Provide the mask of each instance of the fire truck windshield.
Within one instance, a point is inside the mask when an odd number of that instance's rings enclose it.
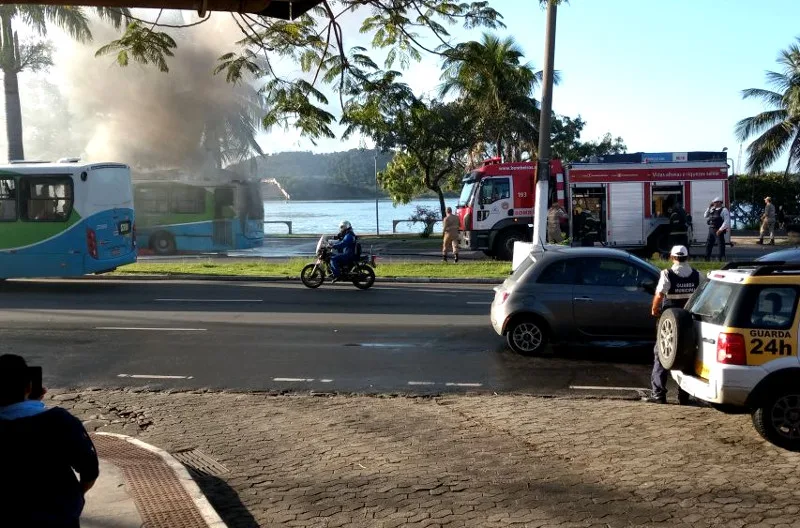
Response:
[[[465,207],[469,205],[469,201],[476,186],[475,180],[470,182],[465,182],[460,195],[457,205],[459,207]]]

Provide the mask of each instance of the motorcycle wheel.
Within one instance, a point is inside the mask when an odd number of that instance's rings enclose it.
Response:
[[[314,289],[322,285],[324,281],[324,275],[320,266],[313,264],[308,264],[301,270],[301,281],[306,287]]]
[[[353,280],[353,285],[360,289],[365,290],[371,287],[375,281],[375,274],[371,267],[364,265],[359,265],[352,271],[355,276]]]

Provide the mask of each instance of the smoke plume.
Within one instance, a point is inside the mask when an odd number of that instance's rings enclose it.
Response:
[[[80,44],[65,38],[60,42],[54,59],[61,95],[66,100],[73,127],[80,130],[79,135],[86,138],[83,155],[86,159],[124,162],[141,169],[161,169],[172,168],[197,169],[206,166],[213,166],[237,122],[245,115],[259,116],[257,91],[248,85],[235,87],[225,81],[224,75],[212,75],[219,56],[234,49],[236,41],[241,39],[241,34],[229,15],[215,12],[209,21],[197,27],[168,31],[178,44],[174,57],[168,59],[170,72],[162,73],[153,66],[143,66],[131,61],[129,66],[121,67],[116,64],[114,55],[95,57],[95,51],[101,46],[119,37],[119,32],[100,22],[93,23],[94,43]],[[165,13],[159,21],[169,23],[182,22],[181,13]]]

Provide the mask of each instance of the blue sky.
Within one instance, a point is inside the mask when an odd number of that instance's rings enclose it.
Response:
[[[742,88],[765,87],[764,70],[777,69],[776,56],[800,35],[800,3],[796,0],[723,0],[674,0],[658,2],[651,0],[574,0],[559,9],[555,67],[562,72],[562,83],[554,91],[554,111],[572,116],[580,114],[588,124],[582,138],[595,139],[607,132],[622,136],[630,150],[652,152],[728,149],[737,163],[739,146],[733,131],[736,122],[763,109],[759,102],[741,100]],[[545,14],[533,0],[490,0],[491,5],[503,14],[507,28],[499,33],[514,36],[536,68],[542,68]],[[263,138],[262,144],[268,152],[296,149],[326,151],[359,146],[359,139],[322,141],[316,147],[292,133],[277,132]],[[438,83],[439,59],[429,56],[406,72],[406,80],[418,93],[434,90]],[[481,30],[468,31],[453,29],[453,36],[461,40],[479,39]],[[777,164],[782,171],[785,160]]]

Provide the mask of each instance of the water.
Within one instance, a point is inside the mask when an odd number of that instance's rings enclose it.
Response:
[[[339,201],[293,201],[268,201],[264,202],[265,221],[292,221],[293,234],[316,234],[337,232],[339,224],[342,220],[349,220],[358,235],[376,234],[375,200],[363,200]],[[378,216],[381,234],[392,234],[393,220],[406,220],[411,216],[418,205],[440,210],[438,199],[422,199],[403,205],[394,206],[390,200],[379,200]],[[420,233],[424,227],[422,223],[414,224],[404,222],[397,225],[397,233]],[[286,234],[288,230],[285,224],[265,224],[265,234]],[[455,210],[456,200],[451,199],[445,203]],[[434,232],[441,232],[441,222],[435,226]]]

